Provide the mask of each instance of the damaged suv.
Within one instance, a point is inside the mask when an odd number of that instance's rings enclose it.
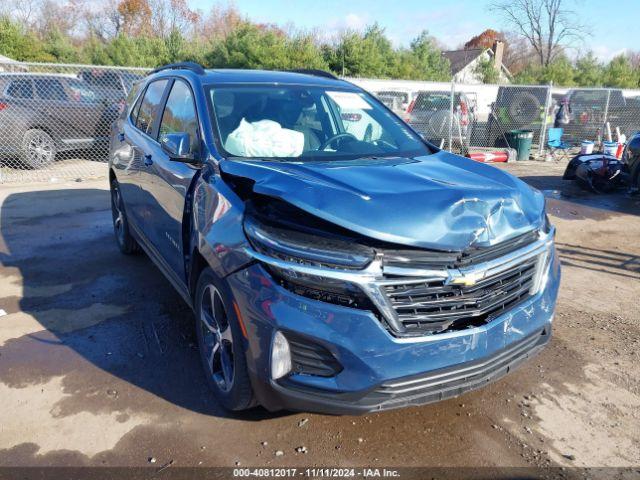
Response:
[[[276,72],[272,71],[208,70],[190,63],[165,66],[150,74],[131,91],[127,107],[113,127],[109,165],[114,228],[118,246],[124,254],[144,250],[195,312],[199,349],[207,380],[218,400],[228,409],[239,410],[260,404],[268,409],[310,410],[336,414],[357,413],[428,403],[461,394],[498,378],[543,348],[549,339],[561,273],[554,247],[554,230],[546,215],[543,195],[503,171],[437,149],[428,143],[374,97],[354,85],[319,71]]]

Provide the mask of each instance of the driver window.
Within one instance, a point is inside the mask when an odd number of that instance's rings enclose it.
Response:
[[[195,153],[199,150],[199,144],[198,125],[193,96],[189,87],[182,81],[176,80],[173,85],[164,110],[159,130],[159,138],[168,133],[188,133],[190,140],[190,152]]]

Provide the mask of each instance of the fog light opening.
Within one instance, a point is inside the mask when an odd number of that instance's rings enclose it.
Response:
[[[289,343],[284,335],[279,330],[274,336],[272,344],[271,357],[271,375],[274,380],[281,378],[288,374],[292,369],[291,353]]]

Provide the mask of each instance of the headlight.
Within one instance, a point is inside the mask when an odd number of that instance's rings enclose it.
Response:
[[[248,239],[254,249],[264,255],[291,263],[311,266],[344,270],[361,270],[371,263],[375,256],[374,249],[341,239],[314,235],[264,224],[254,217],[249,216],[245,218],[244,229]],[[264,264],[264,266],[281,285],[294,293],[313,299],[345,306],[367,308],[369,301],[360,288],[346,281],[298,272],[290,269]]]
[[[374,251],[368,247],[352,243],[342,239],[319,236],[285,229],[261,223],[253,217],[245,217],[244,230],[252,246],[261,253],[290,262],[324,267],[346,269],[361,269],[367,266],[374,258]]]

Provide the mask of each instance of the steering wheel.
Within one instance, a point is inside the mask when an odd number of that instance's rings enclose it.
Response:
[[[352,134],[347,132],[343,132],[335,135],[330,138],[324,142],[322,144],[319,148],[320,151],[323,151],[329,146],[338,140],[346,138],[350,138],[357,141],[357,138]]]

